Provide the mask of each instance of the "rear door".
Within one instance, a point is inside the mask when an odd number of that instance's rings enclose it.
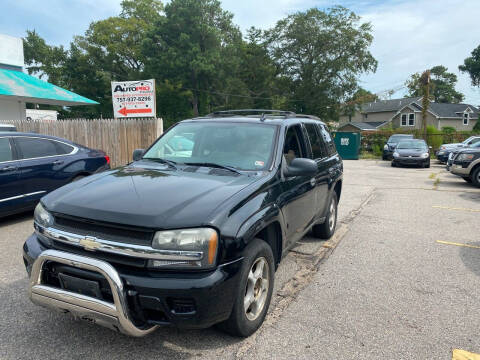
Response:
[[[9,137],[0,137],[0,214],[4,214],[14,211],[17,207],[21,207],[22,201],[23,190],[18,182],[19,170],[19,162],[16,158],[16,155],[13,143]]]
[[[324,140],[318,129],[317,124],[313,123],[304,123],[304,127],[308,138],[311,150],[309,157],[317,163],[318,168],[318,172],[315,178],[315,188],[314,192],[315,200],[315,214],[321,215],[320,214],[326,205],[328,196],[329,166],[330,166],[328,153],[325,141]]]
[[[21,161],[20,165],[19,182],[23,187],[28,201],[35,202],[47,193],[65,184],[68,180],[65,176],[63,170],[66,164],[65,150],[58,146],[56,141],[50,139],[35,137],[15,137],[15,143],[18,150]],[[70,146],[72,151],[75,149]]]

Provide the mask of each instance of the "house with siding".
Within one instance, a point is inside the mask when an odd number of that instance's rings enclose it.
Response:
[[[422,129],[422,100],[419,96],[414,98],[409,98],[386,100],[380,100],[362,105],[361,109],[352,116],[341,116],[338,131],[350,131],[354,132],[369,131],[375,131],[387,127],[410,129]],[[427,125],[432,125],[440,130],[444,127],[452,127],[459,131],[471,131],[478,120],[479,114],[479,109],[473,105],[467,104],[462,104],[440,103],[430,102],[427,112]]]

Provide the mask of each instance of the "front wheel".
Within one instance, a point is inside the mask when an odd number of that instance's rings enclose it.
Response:
[[[471,177],[472,181],[472,182],[475,186],[480,188],[480,167],[477,167],[472,173]]]
[[[240,276],[240,284],[238,289],[236,299],[230,317],[225,321],[217,326],[231,335],[242,337],[247,337],[254,333],[262,324],[268,310],[273,290],[274,278],[274,259],[271,247],[263,240],[256,238],[247,246],[244,252],[244,256],[243,265]]]
[[[337,219],[337,212],[338,202],[335,190],[332,194],[330,202],[328,206],[328,210],[326,218],[323,224],[314,225],[312,229],[313,231],[313,235],[318,238],[323,239],[330,239],[333,235],[335,231],[336,227]]]

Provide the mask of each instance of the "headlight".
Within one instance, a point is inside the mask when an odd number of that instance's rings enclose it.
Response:
[[[461,161],[472,161],[474,157],[474,154],[460,154],[456,159],[456,160]]]
[[[398,152],[394,152],[393,155],[393,157],[399,157],[400,156]]]
[[[214,229],[208,228],[194,228],[190,229],[160,231],[155,234],[152,243],[152,247],[158,250],[162,250],[178,258],[179,259],[159,260],[149,260],[149,266],[160,268],[183,268],[187,269],[202,268],[210,268],[215,266],[218,247],[218,234]]]
[[[388,150],[389,148],[389,147],[386,143],[384,146],[384,150]]]
[[[440,148],[441,150],[445,150],[446,148],[446,146],[441,146]]]
[[[41,203],[38,203],[38,204],[35,209],[34,214],[34,218],[35,222],[44,227],[49,227],[53,225],[54,220],[52,215],[43,207]]]
[[[429,157],[429,153],[424,153],[420,156],[423,158],[428,158]]]

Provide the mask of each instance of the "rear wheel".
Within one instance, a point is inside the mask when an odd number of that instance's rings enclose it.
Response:
[[[337,219],[337,212],[338,204],[336,192],[333,192],[330,202],[328,206],[328,210],[326,218],[323,224],[314,225],[312,229],[314,236],[321,239],[330,239],[333,235],[335,231],[336,227]]]
[[[471,177],[472,181],[472,182],[476,187],[480,187],[480,167],[477,167],[472,173]]]
[[[244,258],[243,265],[240,276],[240,284],[230,317],[225,321],[217,326],[229,334],[236,336],[246,337],[252,334],[260,327],[264,320],[270,303],[273,290],[274,278],[274,259],[271,247],[263,240],[256,238],[247,246],[243,254]]]

